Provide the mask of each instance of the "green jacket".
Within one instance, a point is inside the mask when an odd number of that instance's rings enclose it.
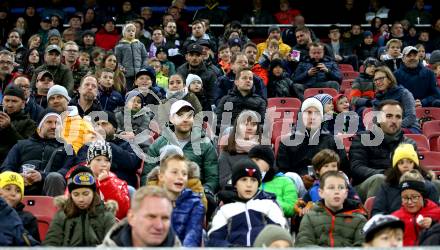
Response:
[[[104,206],[102,203],[96,207],[96,213],[84,213],[76,217],[71,218],[67,218],[64,212],[64,208],[60,209],[56,214],[51,223],[45,239],[42,245],[49,246],[95,246],[101,244],[106,234],[116,222],[114,212],[108,210],[114,209],[115,207],[112,208],[108,205]]]
[[[57,66],[49,66],[46,64],[44,64],[36,68],[32,77],[31,84],[34,90],[35,88],[38,74],[42,71],[46,70],[50,71],[54,78],[54,84],[57,84],[65,87],[69,93],[70,97],[71,96],[73,95],[74,85],[74,80],[72,72],[66,65],[62,64],[61,64]]]
[[[366,222],[367,222],[365,209],[356,201],[350,200],[346,200],[343,209],[335,213],[324,206],[322,202],[315,204],[309,213],[308,213],[302,218],[295,246],[298,247],[314,246],[331,247],[342,247],[361,246],[364,240],[361,230]]]
[[[296,186],[290,178],[283,175],[284,174],[278,173],[280,174],[275,175],[273,179],[267,182],[263,182],[260,187],[263,191],[275,194],[276,196],[276,200],[279,205],[283,211],[285,217],[292,217],[294,214],[294,207],[298,200],[298,196]]]
[[[218,158],[212,141],[201,132],[200,128],[193,127],[191,135],[191,139],[182,149],[186,158],[198,164],[200,168],[200,179],[205,188],[207,188],[211,191],[215,193],[219,186],[218,167]],[[177,141],[171,142],[164,135],[162,132],[162,135],[149,147],[147,160],[141,175],[141,186],[146,185],[148,173],[159,164],[160,149],[164,146],[170,144],[179,145]],[[200,145],[200,153],[198,154],[194,151],[198,149],[198,145]],[[170,135],[175,137],[174,132]]]

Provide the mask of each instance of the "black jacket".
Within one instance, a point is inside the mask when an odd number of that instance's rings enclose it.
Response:
[[[25,112],[29,113],[30,118],[36,122],[37,122],[40,115],[44,110],[44,108],[38,104],[33,96],[31,96],[27,102],[25,106]]]
[[[103,110],[100,103],[97,98],[94,100],[92,105],[89,109],[84,111],[80,105],[79,102],[79,96],[75,96],[77,97],[72,98],[70,102],[69,101],[69,106],[76,106],[78,109],[78,114],[82,117],[83,117],[90,114],[91,112],[96,111],[103,111]]]
[[[351,162],[352,184],[356,185],[360,184],[369,177],[376,174],[383,174],[386,169],[392,167],[391,155],[399,144],[404,143],[410,143],[416,147],[416,143],[412,139],[405,136],[402,131],[398,132],[395,136],[387,136],[386,134],[380,145],[376,146],[364,146],[361,141],[361,135],[368,135],[369,140],[373,140],[374,136],[373,132],[369,131],[365,131],[357,134],[353,139],[351,147],[350,146],[349,157]]]
[[[40,241],[40,238],[38,224],[36,217],[31,213],[27,211],[24,211],[25,206],[24,204],[20,202],[15,208],[16,211],[22,221],[24,227],[27,231],[35,240]]]

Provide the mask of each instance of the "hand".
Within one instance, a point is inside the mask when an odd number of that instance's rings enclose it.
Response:
[[[27,186],[31,185],[31,184],[28,180],[27,174],[26,176],[24,173],[20,173],[21,177],[22,176],[24,180],[24,185]]]
[[[109,172],[107,170],[103,170],[103,172],[102,170],[98,177],[98,181],[102,181],[109,177]]]
[[[428,217],[424,217],[423,220],[422,220],[418,223],[421,228],[427,229],[431,227],[432,222],[432,218]]]
[[[314,182],[314,178],[312,176],[308,175],[305,175],[301,176],[301,177],[305,187],[307,190],[312,186]]]
[[[422,104],[420,100],[418,99],[416,99],[415,102],[415,106],[416,108],[421,107],[422,107]]]
[[[328,71],[329,73],[329,69],[324,65],[326,64],[320,63],[317,65],[317,68],[321,71],[323,71],[327,73]]]
[[[0,128],[4,129],[5,128],[9,127],[11,123],[11,121],[9,115],[4,112],[0,112]]]
[[[31,184],[35,183],[36,182],[40,182],[42,179],[41,173],[39,171],[35,170],[28,170],[27,177],[28,182]]]
[[[335,55],[335,60],[338,62],[343,60],[343,58],[339,55]]]
[[[135,134],[132,132],[124,131],[120,133],[119,136],[125,140],[133,140],[135,138]]]
[[[308,73],[309,76],[313,76],[317,74],[319,70],[317,67],[313,67],[309,69],[307,73]]]

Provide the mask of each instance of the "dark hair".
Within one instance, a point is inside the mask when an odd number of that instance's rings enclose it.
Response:
[[[257,113],[255,111],[247,110],[243,110],[238,116],[234,122],[234,126],[229,135],[227,145],[222,145],[222,150],[227,152],[231,154],[237,154],[237,151],[236,136],[238,132],[238,127],[240,120],[240,118],[244,115],[248,114],[246,118],[246,122],[251,122],[254,115],[255,117]],[[257,122],[257,129],[256,133],[258,136],[258,141],[261,142],[262,134],[262,130],[261,123]]]
[[[250,42],[246,43],[243,47],[243,51],[244,50],[248,47],[252,47],[256,49],[258,49],[256,44],[252,42]]]
[[[344,180],[345,185],[347,188],[347,182],[345,177],[343,173],[338,171],[328,171],[330,172],[326,172],[322,177],[321,175],[319,182],[320,180],[320,189],[323,190],[325,186],[326,181],[329,177],[333,177],[340,178],[343,180]]]
[[[400,102],[396,100],[392,99],[386,99],[388,100],[384,100],[380,102],[377,108],[377,110],[382,111],[383,107],[387,105],[398,106],[402,109],[402,114],[404,113],[403,108]]]
[[[31,77],[33,72],[35,69],[43,64],[43,57],[40,53],[37,48],[34,48],[27,51],[24,58],[23,59],[23,74],[27,75]],[[30,54],[34,51],[36,51],[37,52],[39,56],[39,60],[37,64],[35,65],[34,65],[29,62],[29,58]]]
[[[219,52],[228,48],[230,48],[228,44],[226,43],[222,44],[221,44],[218,49],[218,53]]]
[[[323,165],[334,162],[337,162],[338,170],[340,166],[340,158],[338,154],[334,151],[330,149],[324,149],[320,151],[313,157],[311,162],[316,172],[319,172]]]
[[[70,194],[67,200],[64,208],[64,212],[66,216],[66,218],[71,218],[79,216],[82,212],[75,204],[72,198],[72,194]],[[95,214],[96,212],[96,207],[100,205],[102,201],[101,200],[100,195],[96,192],[90,191],[94,193],[93,194],[93,199],[90,205],[87,209],[87,213],[90,214]]]
[[[295,34],[298,32],[310,33],[309,34],[311,33],[309,28],[308,28],[304,26],[300,27],[297,27],[295,30]]]

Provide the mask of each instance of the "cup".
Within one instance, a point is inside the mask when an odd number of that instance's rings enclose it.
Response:
[[[22,167],[22,171],[24,175],[26,175],[30,172],[32,171],[30,170],[35,170],[36,166],[32,164],[23,164]]]

